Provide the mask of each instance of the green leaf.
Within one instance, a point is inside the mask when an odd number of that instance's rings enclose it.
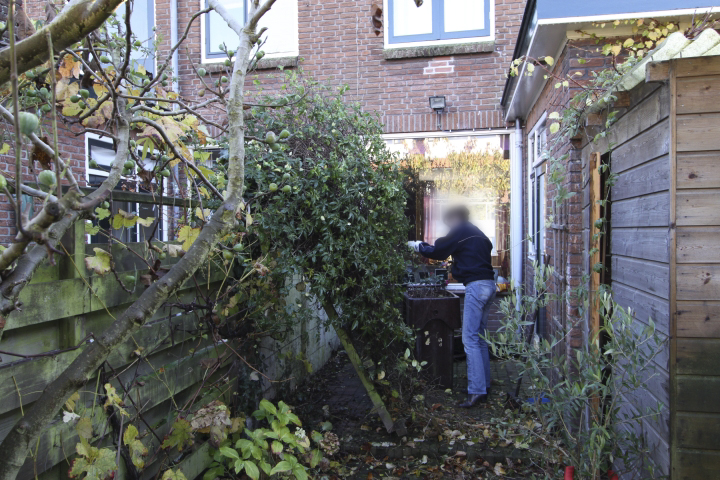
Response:
[[[93,431],[92,422],[90,418],[86,417],[81,417],[78,421],[75,428],[79,436],[83,439],[90,440],[93,436]]]
[[[137,437],[139,433],[137,429],[134,425],[130,424],[127,428],[123,435],[123,443],[127,446],[131,456],[131,461],[138,469],[142,469],[145,464],[143,457],[148,454],[148,450]]]
[[[277,415],[277,410],[275,406],[271,402],[266,399],[261,399],[259,407],[262,409],[274,415]]]
[[[282,443],[276,440],[274,440],[271,444],[271,449],[272,453],[277,455],[278,454],[282,453],[283,449],[284,448]]]
[[[318,449],[314,449],[312,452],[310,463],[311,468],[315,468],[321,460],[322,460],[323,456],[322,452]]]
[[[229,447],[220,447],[219,450],[220,452],[223,456],[237,460],[241,459],[239,455],[236,450]]]
[[[94,235],[98,233],[100,229],[100,225],[93,225],[91,221],[86,221],[85,226],[85,231],[87,234]]]
[[[271,469],[270,474],[271,476],[277,473],[286,472],[292,471],[292,466],[288,461],[284,460],[279,462]]]
[[[161,480],[187,480],[187,479],[183,473],[179,470],[176,472],[172,470],[168,470],[164,472],[164,473]]]
[[[306,470],[306,469],[303,465],[299,464],[297,464],[292,470],[292,472],[295,476],[297,480],[307,480],[308,476]]]
[[[76,450],[79,456],[74,461],[71,469],[68,475],[72,478],[85,474],[84,480],[103,480],[117,469],[115,452],[107,448],[99,449],[83,442],[76,445]]]
[[[222,467],[216,467],[209,470],[203,475],[203,480],[214,480],[221,476],[225,473],[225,469],[221,466]]]
[[[181,451],[188,446],[193,445],[193,434],[191,425],[187,420],[180,418],[175,420],[170,433],[164,440],[161,447],[162,449],[177,447],[178,451]]]
[[[257,466],[254,462],[250,461],[245,461],[244,464],[245,471],[246,473],[251,479],[256,480],[259,478],[260,474],[259,470]]]
[[[95,214],[97,218],[97,220],[102,220],[110,216],[110,210],[105,208],[97,207],[95,210]]]

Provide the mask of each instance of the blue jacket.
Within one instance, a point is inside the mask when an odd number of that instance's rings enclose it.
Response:
[[[424,242],[419,247],[419,253],[428,258],[436,260],[443,260],[451,256],[453,257],[452,274],[455,279],[466,285],[471,282],[479,280],[494,280],[494,271],[492,267],[492,243],[486,235],[477,227],[468,221],[450,230],[447,236],[437,239],[434,246]]]

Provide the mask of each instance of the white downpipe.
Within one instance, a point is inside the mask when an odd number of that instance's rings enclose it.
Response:
[[[522,253],[523,241],[523,180],[522,168],[523,164],[523,133],[520,119],[515,119],[515,151],[512,159],[510,172],[511,178],[511,223],[510,227],[511,247],[511,273],[515,288],[516,295],[518,296],[516,304],[519,309],[521,303],[519,294],[522,283],[523,259]]]
[[[171,48],[177,44],[178,38],[178,29],[177,0],[171,0],[170,10],[171,44]],[[172,60],[173,78],[173,91],[178,94],[180,93],[178,82],[179,71],[178,50],[174,51]]]

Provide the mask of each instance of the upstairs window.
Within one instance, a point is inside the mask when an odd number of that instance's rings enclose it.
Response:
[[[267,30],[262,37],[264,43],[262,49],[265,53],[267,58],[273,58],[297,56],[299,52],[298,43],[298,0],[277,0],[271,9],[260,20],[258,30],[267,26]],[[216,11],[211,11],[205,17],[203,24],[203,62],[220,62],[227,58],[225,53],[221,51],[220,47],[223,43],[229,50],[237,50],[239,38]],[[249,0],[220,0],[228,12],[234,16],[238,22],[244,25],[247,21],[249,10]],[[207,0],[202,0],[207,8]]]
[[[388,44],[395,44],[422,42],[433,42],[454,43],[458,40],[471,40],[491,36],[491,21],[492,0],[425,0],[421,6],[417,7],[414,0],[386,0],[388,16]]]
[[[136,40],[142,41],[142,46],[140,50],[134,50],[131,55],[131,59],[138,65],[143,65],[148,73],[154,73],[155,69],[154,47],[155,33],[154,35],[155,19],[155,15],[154,0],[135,0],[133,4],[133,12],[130,19],[132,32]],[[120,10],[124,12],[124,7]]]

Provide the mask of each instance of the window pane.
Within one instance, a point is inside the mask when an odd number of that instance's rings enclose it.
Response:
[[[444,0],[444,32],[458,32],[476,30],[481,30],[485,28],[485,0]]]
[[[91,140],[87,143],[89,144],[89,154],[90,160],[94,160],[98,164],[99,170],[104,170],[109,171],[112,163],[115,157],[115,153],[112,148],[114,144],[99,140]]]
[[[134,50],[131,54],[131,59],[135,68],[140,65],[144,66],[148,72],[154,72],[154,60],[153,56],[154,44],[154,34],[153,30],[154,22],[154,0],[134,0],[132,14],[130,19],[133,38],[142,42],[141,50]],[[124,18],[124,8],[122,8],[122,17]]]
[[[285,55],[289,56],[298,54],[298,0],[277,0],[274,6],[261,19],[258,26],[258,30],[264,27],[268,28],[267,32],[262,37],[265,42],[262,49],[266,54],[281,56]]]
[[[421,7],[417,7],[414,0],[393,0],[393,32],[394,36],[401,36],[425,34],[429,34],[433,32],[432,6],[433,0],[426,0]]]
[[[219,46],[224,43],[228,49],[236,49],[239,43],[239,39],[237,35],[216,12],[212,11],[208,14],[208,19],[206,33],[208,40],[207,53],[221,53]],[[241,24],[245,24],[244,0],[221,0],[221,2],[232,16],[233,15]]]

